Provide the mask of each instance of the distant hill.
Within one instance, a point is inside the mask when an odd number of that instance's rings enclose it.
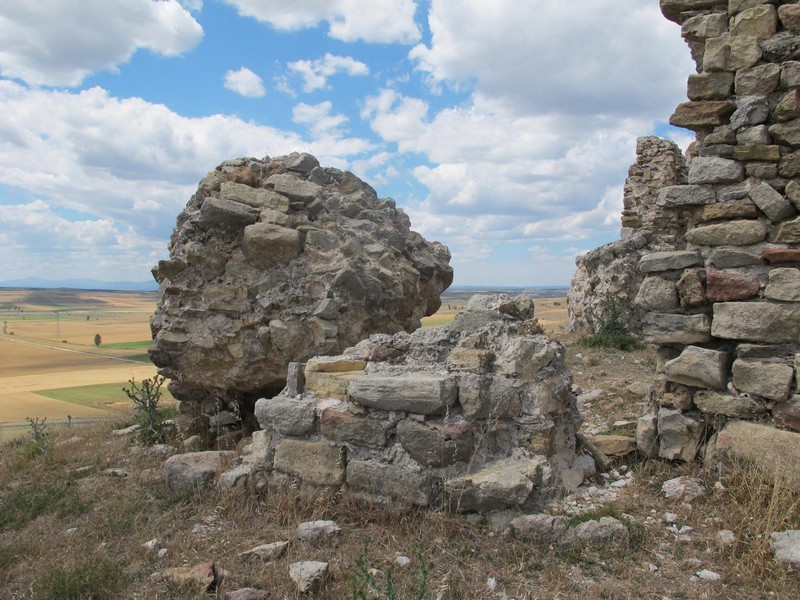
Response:
[[[105,281],[90,279],[48,280],[37,278],[25,278],[0,281],[0,287],[13,288],[41,288],[52,289],[56,288],[67,289],[122,291],[158,291],[158,284],[154,281],[131,282],[127,281]]]

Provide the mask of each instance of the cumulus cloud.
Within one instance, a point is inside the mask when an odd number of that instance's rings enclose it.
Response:
[[[82,0],[80,10],[75,10],[74,0],[55,0],[48,2],[5,2],[0,10],[0,73],[5,77],[20,79],[30,85],[61,86],[77,86],[93,72],[116,69],[117,65],[127,62],[138,49],[147,49],[165,56],[175,56],[191,50],[202,38],[203,30],[183,5],[176,0],[153,1],[149,0]],[[188,7],[196,6],[198,2],[189,2]]]
[[[290,2],[282,0],[223,0],[236,8],[240,15],[254,18],[278,29],[290,31],[314,27],[323,22],[327,23],[329,28],[328,35],[332,38],[348,42],[359,41],[378,43],[393,43],[412,44],[420,39],[420,31],[414,19],[417,6],[415,0],[369,0],[368,4],[361,0],[297,0]]]
[[[245,67],[241,67],[238,71],[228,70],[225,75],[224,82],[224,87],[242,96],[252,98],[263,97],[266,92],[261,78],[251,70]]]
[[[69,235],[66,223],[61,225],[66,240],[78,230],[97,240],[105,239],[116,253],[139,254],[139,259],[130,261],[140,270],[153,263],[150,254],[158,250],[163,255],[176,217],[207,170],[228,157],[284,154],[297,150],[311,151],[325,163],[347,168],[351,159],[371,150],[372,145],[364,139],[319,131],[319,137],[304,137],[299,134],[249,122],[233,116],[184,117],[159,104],[150,103],[138,98],[118,99],[97,87],[77,93],[30,89],[10,81],[0,80],[0,179],[0,184],[26,190],[52,206],[62,207],[85,214]],[[28,233],[46,248],[51,247],[40,225],[53,217],[39,204],[16,209],[3,208],[5,223],[18,223],[7,228]],[[29,211],[32,221],[23,218]],[[17,240],[25,239],[21,232]]]
[[[288,68],[302,78],[304,82],[303,88],[304,92],[311,92],[328,87],[327,79],[338,73],[345,73],[351,76],[364,76],[369,74],[369,66],[348,56],[339,56],[326,53],[322,58],[314,60],[300,60],[288,63]]]

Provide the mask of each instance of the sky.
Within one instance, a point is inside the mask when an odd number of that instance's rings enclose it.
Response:
[[[677,104],[685,100],[686,78],[694,69],[678,27],[661,16],[657,0],[165,0],[0,0],[0,281],[24,277],[145,281],[158,260],[168,257],[167,245],[177,217],[205,174],[227,158],[310,152],[324,165],[352,171],[407,212],[415,230],[450,247],[456,285],[497,286],[569,285],[576,255],[618,238],[623,182],[635,155],[636,137],[657,133],[686,147],[692,136],[665,123]]]

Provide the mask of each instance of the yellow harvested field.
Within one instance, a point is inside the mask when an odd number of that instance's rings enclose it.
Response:
[[[64,419],[69,415],[75,418],[97,418],[119,416],[121,411],[129,412],[130,406],[109,405],[100,408],[49,398],[36,393],[41,391],[101,384],[114,384],[134,378],[139,381],[156,375],[156,367],[147,362],[141,362],[150,336],[149,319],[155,308],[155,294],[58,290],[0,290],[0,317],[4,322],[5,333],[0,334],[0,423],[22,422],[28,417],[35,418]],[[93,342],[95,334],[101,334],[102,344],[98,349]],[[107,348],[105,344],[122,344],[121,348]]]

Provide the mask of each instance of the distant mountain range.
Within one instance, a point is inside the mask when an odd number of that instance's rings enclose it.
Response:
[[[48,280],[37,278],[24,278],[22,279],[4,280],[0,282],[0,287],[11,288],[44,288],[51,289],[55,288],[70,289],[96,290],[115,291],[158,291],[158,284],[154,281],[143,281],[139,282],[121,281],[112,282],[90,279]]]

